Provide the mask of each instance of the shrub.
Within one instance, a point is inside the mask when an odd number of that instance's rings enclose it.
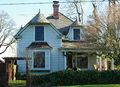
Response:
[[[25,80],[26,78],[26,74],[22,74],[18,72],[16,76],[17,80]]]
[[[117,65],[116,68],[118,70],[120,70],[120,65]]]
[[[39,85],[48,84],[53,86],[72,85],[88,84],[119,84],[120,82],[120,71],[104,71],[100,72],[96,71],[77,71],[68,70],[64,71],[55,72],[45,75],[33,75],[31,76],[32,80],[32,83],[30,84],[35,85]]]

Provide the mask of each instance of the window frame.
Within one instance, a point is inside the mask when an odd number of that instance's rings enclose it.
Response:
[[[40,51],[36,52],[33,52],[33,58],[34,56],[33,62],[33,67],[36,68],[45,68],[45,59],[46,55],[45,57],[45,52],[38,52]],[[36,56],[37,53],[41,54],[43,55],[39,55],[43,57],[43,58],[44,65],[42,67],[42,62],[39,67],[37,63],[36,66],[34,63],[40,61],[41,60],[35,60],[41,58]],[[37,57],[37,58],[36,59],[36,57]],[[39,63],[40,63],[41,62],[39,62]]]
[[[50,50],[33,50],[32,55],[32,68],[30,69],[35,70],[50,70]],[[35,68],[34,65],[34,53],[36,52],[45,52],[45,68]]]
[[[72,59],[72,65],[73,69],[75,67],[82,69],[80,70],[88,70],[89,66],[89,61],[88,56],[84,57],[81,57],[81,55],[75,55]],[[78,59],[80,58],[87,58],[87,67],[84,68],[78,67]]]
[[[35,38],[34,38],[36,42],[39,41],[44,41],[45,37],[45,29],[44,28],[46,27],[42,26],[35,26],[35,27],[34,31],[35,30],[34,34]],[[43,39],[41,39],[37,40],[36,37],[36,27],[43,27]]]
[[[81,40],[81,30],[78,28],[74,28],[73,31],[73,39],[74,41],[78,41]],[[79,39],[75,39],[75,30],[79,30]]]

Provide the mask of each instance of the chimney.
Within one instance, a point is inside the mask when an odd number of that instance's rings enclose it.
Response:
[[[58,5],[59,1],[53,1],[53,17],[56,19],[60,18],[59,17],[59,12],[58,14],[59,10],[59,3]]]

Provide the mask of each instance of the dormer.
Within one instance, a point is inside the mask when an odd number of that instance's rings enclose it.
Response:
[[[67,37],[67,39],[74,41],[84,41],[85,39],[84,30],[84,26],[83,25],[78,23],[77,20],[74,22],[73,23],[70,27],[69,31],[66,37]]]

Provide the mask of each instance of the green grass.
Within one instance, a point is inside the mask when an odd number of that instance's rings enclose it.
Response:
[[[120,87],[120,84],[104,84],[106,85],[102,84],[97,84],[99,85],[85,85],[71,86],[57,86],[60,87]],[[24,80],[13,80],[9,81],[9,87],[26,87],[25,84],[26,86],[26,81]],[[39,87],[39,86],[38,85],[38,87]]]
[[[10,80],[8,84],[9,84],[9,87],[25,87],[26,83],[26,81],[24,80]]]
[[[62,86],[65,87],[120,87],[120,84],[106,84],[104,85],[85,85],[73,86]]]

